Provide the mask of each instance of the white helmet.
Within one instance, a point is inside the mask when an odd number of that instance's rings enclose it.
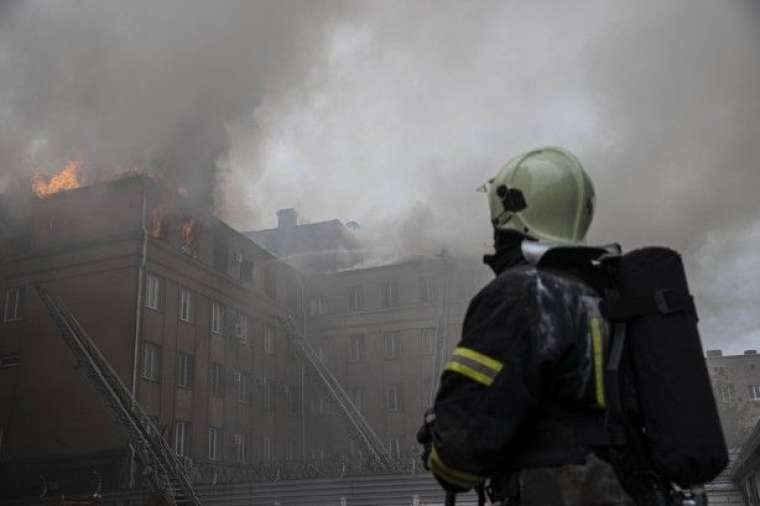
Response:
[[[543,147],[511,159],[487,185],[492,224],[496,230],[513,230],[538,240],[569,244],[583,244],[594,213],[595,194],[593,185],[578,159],[568,151],[557,147]]]

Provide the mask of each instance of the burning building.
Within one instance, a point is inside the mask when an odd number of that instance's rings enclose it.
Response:
[[[301,455],[300,422],[288,406],[300,397],[299,373],[276,319],[292,313],[300,322],[301,275],[208,213],[203,215],[183,206],[185,200],[146,177],[134,177],[54,194],[35,201],[13,237],[3,239],[1,271],[4,321],[0,330],[0,459],[14,463],[2,474],[9,479],[26,463],[49,457],[71,457],[65,467],[98,463],[111,471],[109,486],[124,486],[113,481],[125,477],[125,441],[97,392],[74,371],[77,365],[32,288],[41,284],[66,302],[127,386],[172,443],[180,456],[231,465],[283,458],[286,453]],[[295,287],[296,298],[286,300],[285,287]]]
[[[0,459],[5,490],[36,490],[40,474],[50,477],[50,483],[65,483],[73,473],[98,469],[105,487],[124,488],[139,482],[126,439],[94,386],[75,371],[77,364],[33,288],[40,285],[64,300],[177,454],[196,470],[197,480],[217,479],[218,471],[250,470],[234,476],[250,480],[253,470],[289,462],[320,462],[363,457],[364,447],[346,436],[340,411],[286,334],[280,321],[288,316],[342,386],[394,459],[409,465],[414,457],[413,435],[430,400],[442,358],[457,337],[468,298],[481,282],[483,273],[444,258],[415,258],[381,267],[333,272],[337,249],[342,261],[357,254],[351,234],[338,221],[327,226],[345,242],[319,239],[320,262],[298,270],[210,214],[193,208],[185,197],[146,176],[134,176],[106,183],[46,194],[30,203],[25,218],[0,240],[0,268],[3,320],[0,330]],[[320,237],[326,226],[288,224],[290,237]],[[288,260],[301,257],[277,250]]]

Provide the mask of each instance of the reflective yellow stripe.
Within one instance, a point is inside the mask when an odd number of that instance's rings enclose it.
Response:
[[[591,321],[591,327],[593,354],[593,359],[595,382],[596,403],[598,407],[605,407],[605,394],[603,370],[604,369],[603,340],[601,325],[601,320],[594,317]]]
[[[452,361],[447,363],[445,370],[457,372],[469,378],[486,386],[490,386],[493,382],[494,379],[465,365]]]
[[[443,463],[436,451],[435,446],[433,446],[429,461],[429,466],[433,472],[445,481],[461,487],[467,489],[471,488],[479,484],[483,479],[482,477],[453,469]]]
[[[492,358],[473,350],[462,347],[457,347],[452,354],[456,356],[461,356],[479,363],[497,373],[500,372],[503,367],[502,363]]]

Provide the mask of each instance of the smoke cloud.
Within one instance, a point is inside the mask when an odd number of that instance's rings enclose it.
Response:
[[[760,293],[748,282],[760,273],[755,252],[760,244],[760,168],[755,151],[760,132],[760,7],[749,0],[728,3],[705,0],[552,2],[358,1],[346,2],[89,2],[0,4],[0,164],[6,177],[59,166],[65,158],[80,155],[94,171],[150,166],[214,195],[217,212],[243,230],[271,226],[276,208],[295,207],[311,221],[335,218],[359,221],[367,233],[390,231],[394,246],[408,253],[430,253],[444,247],[475,258],[491,247],[486,200],[474,191],[511,157],[535,146],[555,144],[567,147],[583,161],[597,186],[597,217],[589,238],[594,242],[621,242],[626,249],[648,244],[665,244],[683,251],[700,311],[704,345],[735,352],[758,346],[760,322],[752,308],[760,302]]]

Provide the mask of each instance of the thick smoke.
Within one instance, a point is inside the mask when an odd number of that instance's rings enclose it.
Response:
[[[245,1],[206,2],[186,0],[109,2],[82,0],[75,2],[2,2],[0,42],[0,190],[19,177],[27,184],[31,173],[59,170],[69,157],[84,160],[88,181],[123,171],[144,170],[163,176],[209,201],[218,180],[218,165],[227,152],[227,125],[251,111],[260,98],[298,79],[303,66],[310,64],[333,15],[341,13],[340,1],[249,2]]]
[[[760,168],[756,146],[760,136],[760,18],[756,2],[669,1],[665,2],[477,2],[370,2],[336,25],[315,69],[301,82],[261,101],[247,126],[232,129],[231,172],[242,175],[257,167],[263,176],[245,189],[251,201],[266,209],[295,205],[312,220],[339,217],[358,220],[369,228],[396,230],[395,244],[428,253],[443,245],[476,256],[488,249],[490,237],[485,199],[473,191],[511,157],[534,146],[562,144],[578,154],[597,183],[598,215],[590,240],[598,242],[621,242],[627,249],[646,244],[664,244],[683,250],[700,307],[705,345],[728,347],[731,352],[757,346],[759,321],[752,309],[760,299],[760,292],[747,285],[760,267],[755,260],[760,238],[749,232],[760,227]]]
[[[760,244],[760,164],[756,156],[760,130],[760,15],[756,1],[714,2],[709,0],[548,2],[461,1],[241,2],[0,2],[0,187],[13,175],[60,167],[67,157],[82,157],[93,172],[141,168],[158,169],[204,195],[215,195],[218,212],[242,230],[270,226],[276,208],[293,206],[312,221],[337,217],[360,221],[366,234],[386,237],[405,254],[434,252],[443,247],[474,258],[489,249],[490,235],[485,198],[474,191],[511,157],[535,146],[559,143],[579,155],[596,182],[598,215],[590,240],[598,242],[620,241],[627,249],[654,242],[682,249],[700,307],[705,344],[735,351],[757,346],[759,322],[752,308],[760,302],[760,294],[749,281],[760,272],[755,252]]]

